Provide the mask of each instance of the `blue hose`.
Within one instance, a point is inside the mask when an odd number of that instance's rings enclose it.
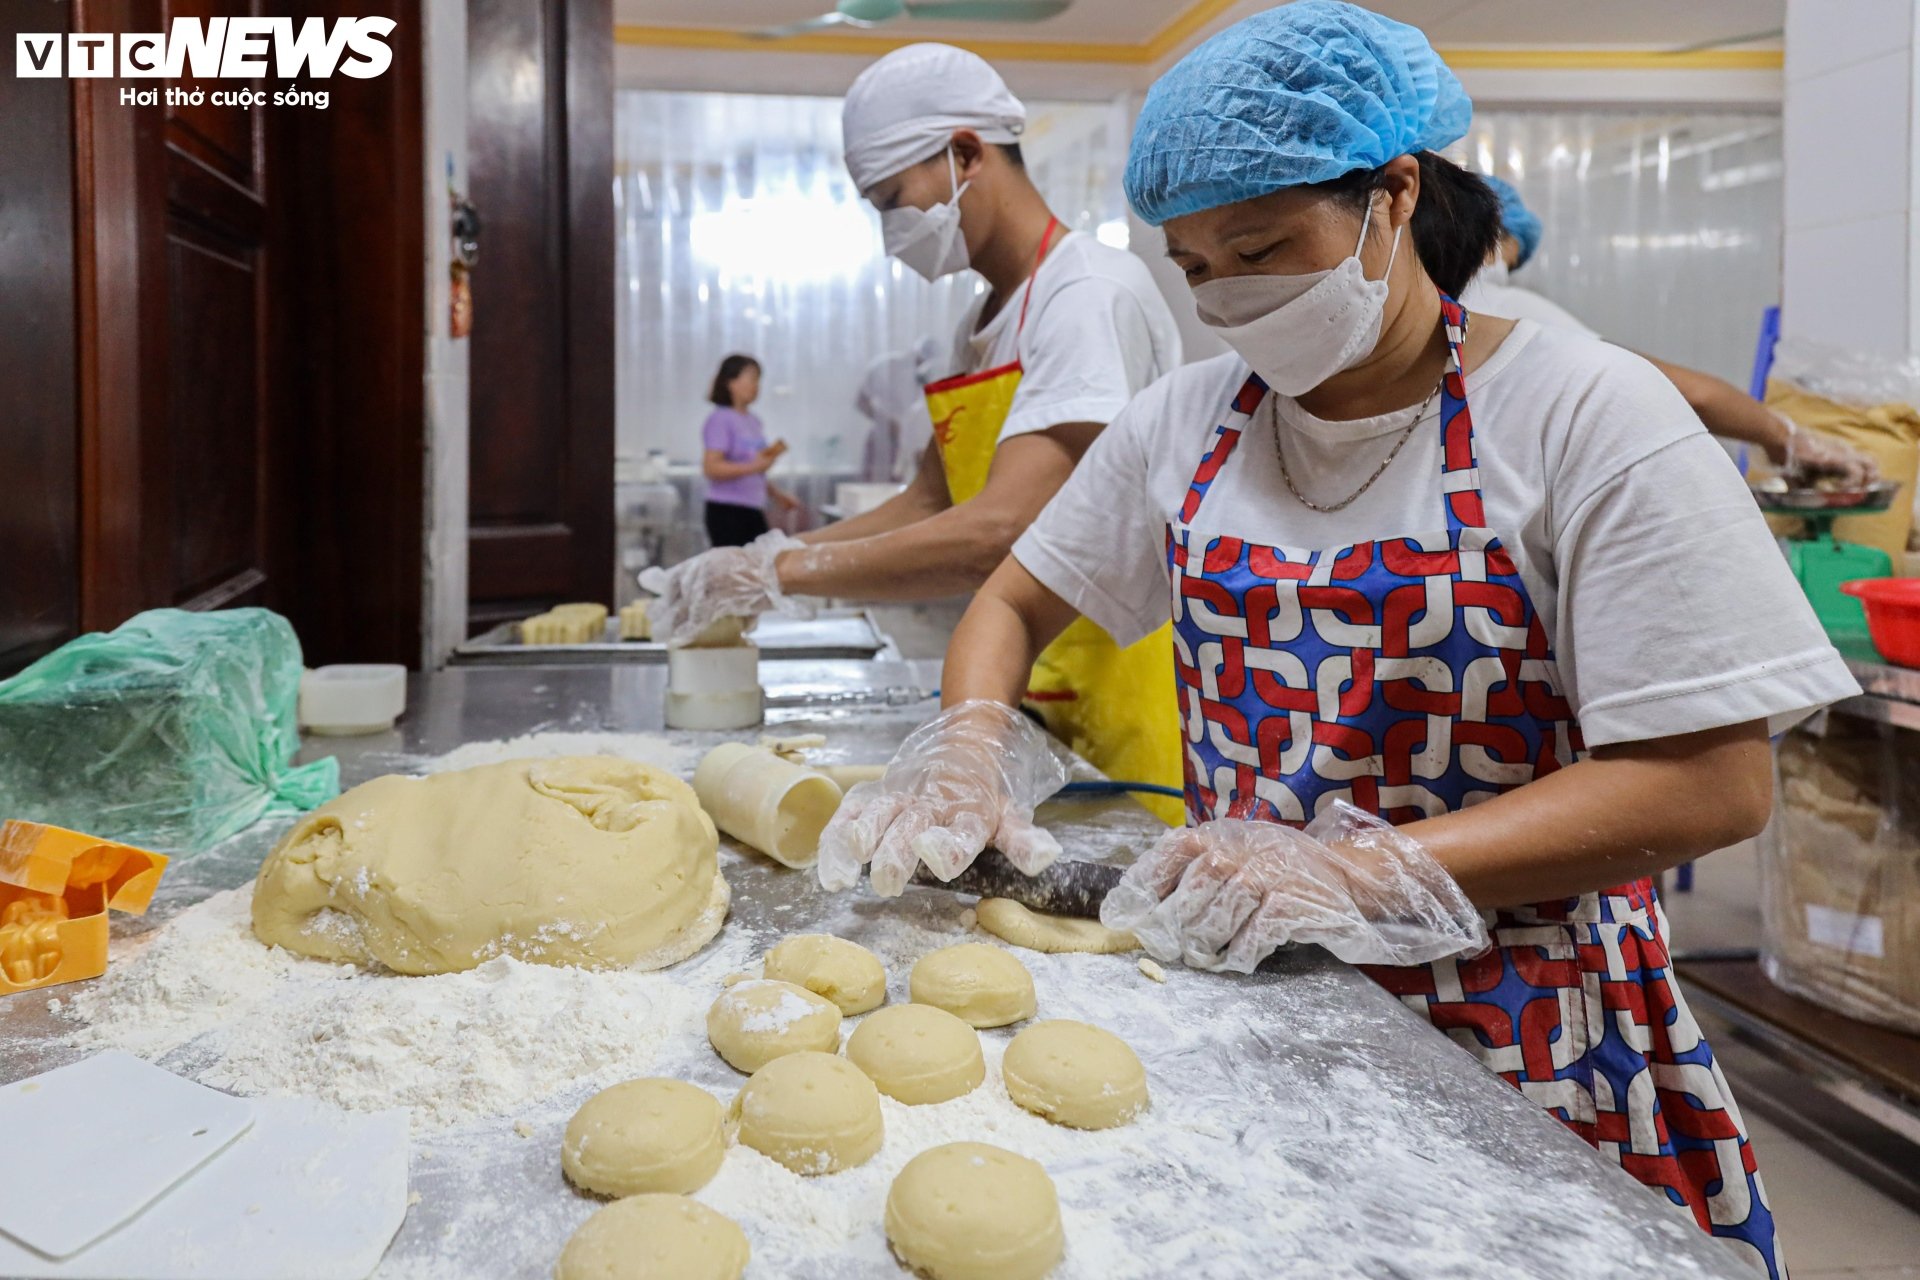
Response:
[[[1081,796],[1092,797],[1131,794],[1148,794],[1184,798],[1184,792],[1178,788],[1141,782],[1104,780],[1088,780],[1068,782],[1056,795],[1061,796]]]

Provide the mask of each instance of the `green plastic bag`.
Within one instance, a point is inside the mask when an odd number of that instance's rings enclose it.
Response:
[[[142,613],[111,633],[88,633],[0,683],[0,819],[28,819],[166,852],[199,852],[269,815],[307,811],[339,793],[338,763],[331,757],[297,768],[290,763],[298,746],[297,697],[303,667],[300,645],[288,620],[266,609],[249,608],[207,613],[163,609]]]

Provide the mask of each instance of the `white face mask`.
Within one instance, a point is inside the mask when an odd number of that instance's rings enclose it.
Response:
[[[1208,281],[1192,289],[1198,317],[1232,346],[1272,390],[1292,397],[1303,394],[1369,355],[1380,335],[1389,288],[1388,279],[1401,234],[1397,227],[1386,271],[1379,280],[1367,280],[1359,255],[1372,216],[1370,202],[1355,252],[1331,270],[1295,275],[1246,275]]]
[[[1491,286],[1503,286],[1509,283],[1510,269],[1503,255],[1497,255],[1486,263],[1474,277],[1476,282]]]
[[[926,210],[904,207],[887,210],[880,214],[885,252],[930,281],[966,269],[970,264],[968,249],[961,233],[959,199],[971,183],[959,184],[953,155],[950,147],[946,154],[953,194],[950,200]]]

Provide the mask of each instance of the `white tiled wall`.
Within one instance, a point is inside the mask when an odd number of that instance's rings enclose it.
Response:
[[[1920,104],[1920,0],[1789,0],[1787,11],[1784,122],[1783,327],[1789,337],[1897,355],[1920,350],[1920,257],[1914,246],[1920,231],[1920,169],[1915,157],[1916,111]]]

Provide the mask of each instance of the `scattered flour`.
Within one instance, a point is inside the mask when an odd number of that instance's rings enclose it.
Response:
[[[987,1080],[967,1097],[920,1108],[881,1098],[886,1138],[863,1167],[809,1180],[738,1144],[698,1198],[738,1221],[753,1243],[752,1276],[795,1280],[899,1277],[882,1230],[885,1196],[896,1172],[919,1151],[958,1139],[991,1142],[1043,1162],[1059,1189],[1069,1253],[1052,1280],[1218,1280],[1286,1275],[1347,1280],[1463,1274],[1491,1280],[1705,1274],[1671,1247],[1691,1222],[1622,1221],[1616,1207],[1564,1172],[1591,1157],[1561,1132],[1541,1125],[1543,1148],[1523,1173],[1496,1167],[1478,1148],[1485,1097],[1464,1106],[1451,1073],[1378,1072],[1406,1032],[1401,1011],[1381,1003],[1347,1008],[1353,989],[1328,972],[1297,972],[1262,988],[1176,969],[1154,990],[1131,957],[1021,953],[1039,989],[1040,1017],[1073,1017],[1109,1028],[1136,1048],[1150,1073],[1151,1108],[1130,1125],[1091,1134],[1053,1126],[1010,1102],[999,1069],[1014,1027],[982,1033]],[[415,1124],[412,1209],[379,1280],[547,1276],[566,1237],[600,1205],[568,1189],[558,1165],[558,1135],[572,1109],[601,1086],[650,1073],[692,1081],[728,1102],[742,1082],[706,1045],[703,1012],[727,980],[757,973],[764,948],[791,931],[833,932],[869,946],[887,966],[893,1001],[904,1000],[911,963],[972,925],[950,896],[917,893],[890,903],[854,895],[823,906],[796,880],[791,897],[762,891],[706,951],[659,973],[555,969],[498,957],[465,974],[398,978],[266,949],[250,934],[250,886],[215,895],[140,938],[116,936],[113,968],[53,1011],[75,1048],[121,1047],[235,1093],[309,1095],[352,1109],[409,1108]],[[515,758],[603,752],[657,764],[684,776],[697,752],[648,735],[541,734],[463,748],[422,765],[433,771]],[[1124,835],[1075,829],[1073,856],[1109,854]]]
[[[643,1076],[664,1043],[698,1032],[699,1000],[686,986],[657,973],[556,968],[499,957],[463,973],[408,978],[311,960],[261,945],[250,932],[251,887],[224,892],[184,912],[133,958],[117,961],[103,980],[77,993],[61,1016],[87,1023],[70,1037],[80,1049],[122,1048],[188,1072],[203,1083],[241,1093],[316,1097],[351,1110],[410,1109],[416,1131],[445,1128],[500,1114],[571,1086]],[[733,967],[740,960],[710,954],[702,960]]]
[[[761,1009],[752,1009],[738,1020],[738,1030],[750,1033],[784,1033],[797,1022],[819,1012],[819,1006],[790,991],[780,990],[777,1004]],[[771,985],[768,980],[750,979],[730,986],[730,990],[743,1000],[749,998],[752,992]]]

